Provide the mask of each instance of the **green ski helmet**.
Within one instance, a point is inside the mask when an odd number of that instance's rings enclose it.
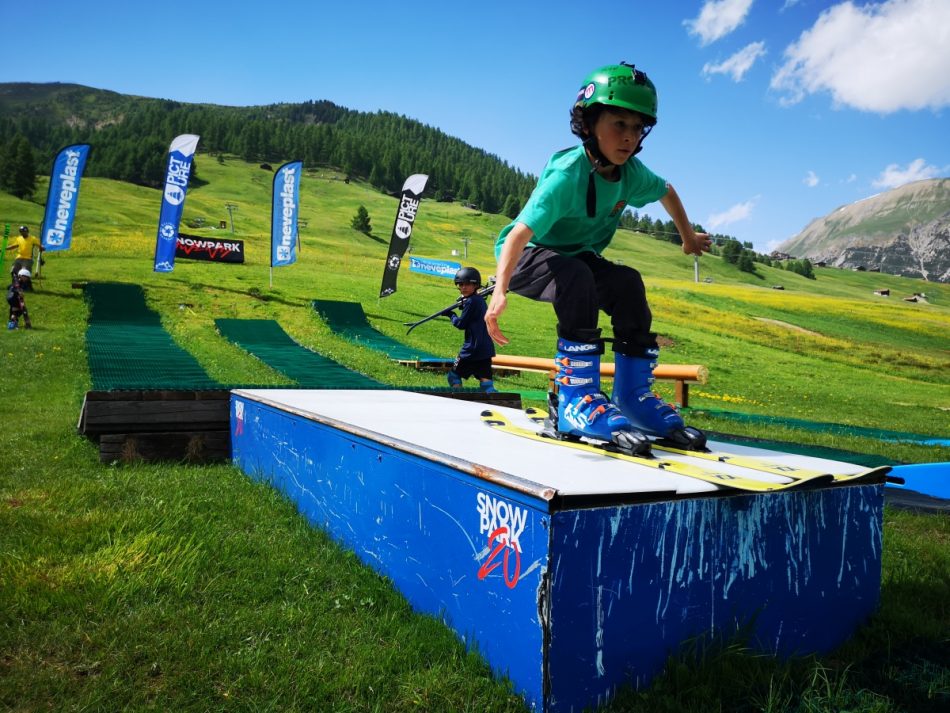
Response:
[[[653,82],[647,77],[646,73],[636,69],[634,65],[621,62],[620,64],[603,66],[591,73],[584,81],[579,90],[571,110],[571,129],[573,134],[586,139],[585,112],[595,104],[618,107],[639,113],[649,122],[643,137],[657,120],[657,93]]]

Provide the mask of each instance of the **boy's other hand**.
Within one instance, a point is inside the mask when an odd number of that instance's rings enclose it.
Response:
[[[693,233],[693,236],[683,236],[683,252],[688,255],[691,254],[700,256],[705,252],[709,252],[712,242],[710,236],[706,233]]]

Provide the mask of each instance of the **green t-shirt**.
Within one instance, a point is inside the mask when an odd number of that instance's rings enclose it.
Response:
[[[548,248],[565,255],[575,255],[585,252],[601,253],[609,244],[617,228],[624,208],[629,205],[640,208],[663,197],[668,191],[667,182],[653,173],[636,157],[632,157],[620,167],[620,180],[612,183],[595,173],[596,201],[595,216],[591,218],[587,216],[586,198],[591,165],[582,145],[553,154],[549,161],[527,203],[516,219],[502,230],[496,241],[495,251],[497,259],[507,236],[517,223],[524,223],[534,234],[528,245]]]

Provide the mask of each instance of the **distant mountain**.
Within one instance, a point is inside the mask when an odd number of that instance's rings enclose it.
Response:
[[[486,212],[515,215],[531,193],[536,179],[515,169],[497,157],[420,122],[389,112],[357,112],[324,100],[243,107],[190,103],[134,96],[73,84],[0,83],[0,154],[16,135],[26,136],[40,165],[46,164],[64,144],[88,142],[93,146],[86,174],[157,187],[163,179],[165,156],[170,140],[180,133],[200,134],[199,151],[213,155],[232,154],[254,163],[301,159],[307,167],[330,166],[367,181],[386,193],[397,194],[407,176],[416,172],[429,175],[427,193],[439,200],[459,200],[474,204]]]
[[[940,282],[950,282],[950,178],[941,178],[914,182],[839,208],[827,216],[812,221],[801,233],[778,246],[777,251],[838,267],[870,270]]]

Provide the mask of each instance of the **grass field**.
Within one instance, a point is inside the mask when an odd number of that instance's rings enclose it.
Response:
[[[390,585],[305,522],[283,498],[229,466],[100,465],[95,446],[75,435],[75,423],[90,380],[84,347],[86,306],[76,283],[98,281],[138,282],[170,331],[215,379],[227,384],[285,384],[288,380],[222,339],[213,328],[215,317],[274,318],[299,342],[379,380],[396,385],[441,386],[443,377],[394,366],[384,357],[334,337],[309,306],[312,298],[360,301],[375,327],[398,340],[450,357],[458,350],[459,333],[438,322],[405,334],[404,322],[420,318],[456,299],[451,282],[403,271],[395,296],[376,299],[397,200],[360,183],[345,184],[332,170],[311,171],[302,181],[302,248],[298,264],[269,273],[270,172],[229,158],[222,164],[202,154],[199,158],[202,184],[189,191],[184,219],[216,226],[228,217],[225,202],[235,203],[234,236],[246,241],[246,264],[231,266],[179,260],[172,274],[152,273],[159,192],[101,179],[84,179],[72,250],[49,255],[36,292],[27,296],[36,329],[4,332],[0,471],[0,705],[6,710],[141,710],[520,711],[522,703],[439,623],[413,613]],[[701,282],[693,282],[693,261],[671,245],[621,231],[607,255],[639,269],[645,275],[658,332],[671,342],[660,361],[708,365],[711,382],[692,389],[690,423],[705,428],[832,446],[909,462],[950,461],[950,450],[777,426],[756,426],[715,416],[715,409],[781,416],[948,437],[950,421],[950,286],[875,274],[816,269],[816,281],[768,267],[751,276],[708,256],[701,259]],[[609,711],[939,711],[950,706],[950,517],[886,509],[881,609],[853,640],[831,656],[778,663],[732,645],[683,651],[649,690],[623,693]],[[468,263],[491,275],[493,238],[507,220],[450,204],[424,201],[413,234],[413,254],[445,260],[468,247]],[[551,307],[513,297],[501,325],[513,342],[505,352],[548,357],[555,341]],[[0,193],[0,225],[27,223],[37,233],[43,207]],[[498,379],[500,389],[538,391],[547,386],[542,375]],[[360,204],[367,206],[374,228],[370,237],[348,227]],[[207,227],[186,232],[229,239],[232,230]],[[928,303],[903,302],[902,298],[925,291]],[[873,295],[875,289],[891,289],[890,299]]]

